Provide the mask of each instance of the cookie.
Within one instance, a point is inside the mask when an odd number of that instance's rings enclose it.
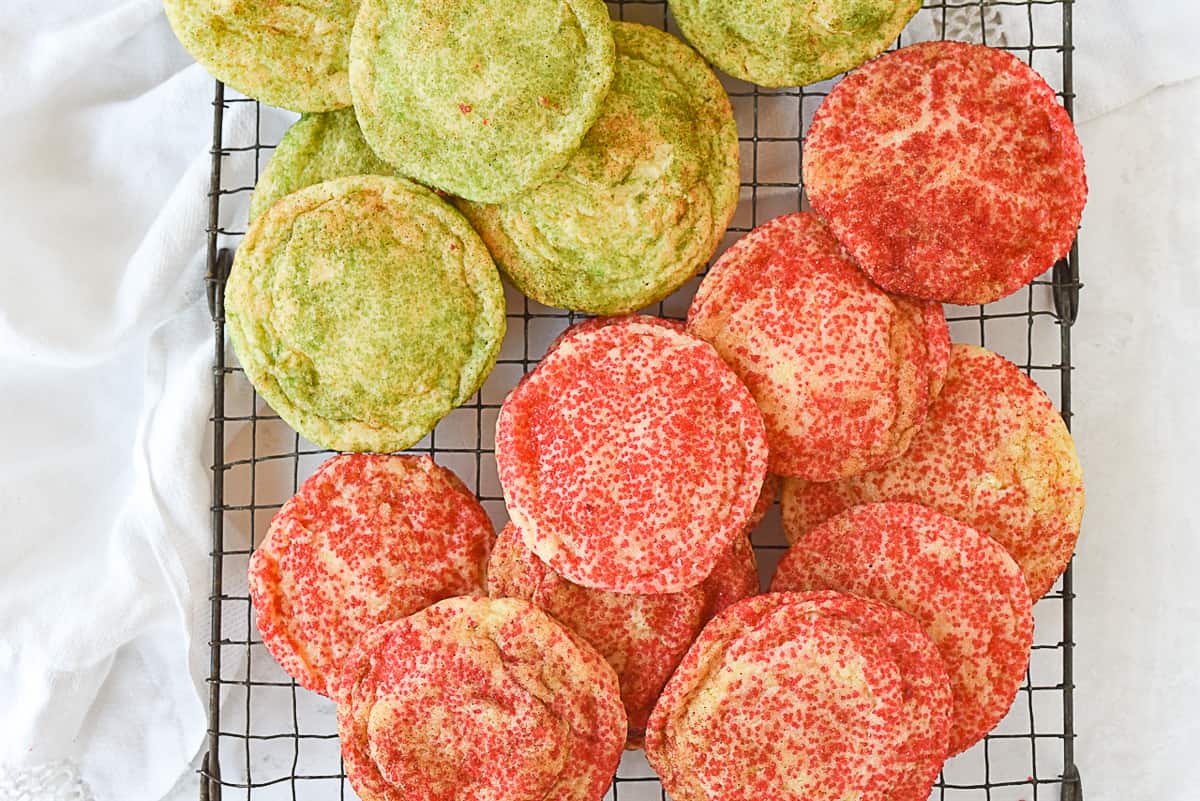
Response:
[[[164,8],[173,31],[190,54],[218,79],[251,98],[297,112],[321,112],[346,107],[351,104],[348,70],[348,56],[351,32],[359,5],[358,0],[327,0],[229,3],[210,0],[164,0]]]
[[[560,575],[582,586],[619,592],[670,593],[696,586],[707,577],[735,537],[744,533],[766,475],[767,450],[762,419],[748,391],[710,345],[684,332],[678,324],[645,315],[582,323],[564,334],[535,370],[526,375],[503,403],[498,419],[495,450],[500,482],[512,521],[521,530],[527,546]]]
[[[249,207],[249,217],[252,222],[280,198],[300,189],[331,179],[357,175],[397,175],[391,166],[377,157],[363,139],[353,109],[345,109],[332,112],[303,115],[282,137],[263,173],[256,183]]]
[[[888,291],[957,304],[987,303],[1013,293],[1067,254],[1074,240],[1087,192],[1082,151],[1071,120],[1044,79],[1015,56],[996,49],[959,42],[922,42],[882,56],[840,81],[817,110],[803,147],[803,181],[811,203],[871,279]]]
[[[630,312],[663,299],[699,271],[715,251],[737,205],[739,193],[738,137],[730,102],[717,78],[692,50],[668,33],[634,23],[613,23],[616,52],[615,76],[598,118],[567,165],[545,181],[499,205],[461,203],[460,208],[478,230],[501,269],[523,293],[545,305],[607,315]]]
[[[905,452],[925,417],[929,403],[941,386],[949,357],[948,330],[940,304],[890,295],[866,279],[816,214],[800,213],[781,216],[753,230],[724,253],[704,278],[689,309],[687,330],[711,343],[747,385],[763,414],[770,445],[770,472],[815,481],[831,481],[878,467]]]
[[[534,603],[595,648],[616,671],[629,725],[628,748],[640,747],[648,716],[663,686],[702,627],[712,616],[733,603],[758,592],[758,579],[753,552],[746,537],[737,537],[707,579],[698,586],[676,593],[648,595],[609,592],[581,587],[559,576],[527,548],[518,529],[510,523],[500,534],[488,565],[488,589],[490,596],[520,598]]]
[[[883,643],[900,672],[902,705],[900,732],[891,766],[883,781],[887,801],[927,801],[946,756],[951,721],[952,699],[949,677],[939,652],[916,619],[888,605],[853,595],[831,591],[804,593],[804,608],[849,623],[860,636],[871,637]]]
[[[338,725],[346,776],[362,801],[474,801],[478,799],[555,799],[559,801],[600,801],[619,762],[627,728],[614,673],[601,656],[539,609],[521,600],[468,597],[448,599],[406,618],[378,626],[363,636],[346,661],[338,684]]]
[[[858,65],[888,48],[921,5],[920,0],[823,0],[819,3],[796,0],[667,0],[684,37],[710,62],[733,77],[767,87],[802,86],[827,79]]]
[[[1049,591],[1070,560],[1079,536],[1084,504],[1082,474],[1071,436],[1054,405],[1041,389],[1015,365],[995,353],[970,345],[954,344],[944,389],[930,409],[929,419],[905,454],[878,470],[826,485],[786,480],[782,494],[782,514],[785,533],[792,542],[840,511],[860,503],[892,500],[922,503],[993,537],[1015,558],[1035,601]]]
[[[849,798],[882,798],[892,766],[905,706],[900,671],[887,644],[872,636],[863,636],[857,625],[805,609],[804,595],[774,592],[737,603],[709,622],[670,680],[650,718],[646,738],[646,755],[673,801],[749,801],[768,798],[777,801],[838,801]]]
[[[263,642],[276,661],[303,686],[326,695],[340,663],[360,636],[379,623],[404,617],[445,598],[480,591],[484,584],[485,568],[494,533],[490,520],[471,491],[451,472],[426,457],[352,454],[335,456],[323,463],[274,517],[266,537],[249,558],[249,588]]]
[[[476,392],[495,361],[505,330],[505,305],[500,277],[482,242],[460,214],[428,190],[399,178],[356,176],[316,184],[282,198],[252,224],[237,252],[225,292],[226,329],[248,379],[278,414],[305,437],[324,448],[346,451],[396,451],[414,445],[446,414]]]
[[[398,4],[389,0],[363,0],[350,42],[350,88],[363,134],[377,154],[405,175],[459,197],[480,202],[500,202],[548,178],[568,161],[597,117],[613,76],[615,49],[608,12],[603,0],[414,0]]]
[[[886,602],[917,619],[938,648],[949,674],[954,706],[949,745],[950,754],[962,752],[984,737],[1007,713],[1026,673],[1033,636],[1032,604],[1019,567],[992,538],[928,508],[915,504],[889,502],[857,506],[830,520],[794,543],[781,561],[771,585],[772,591],[835,590]]]

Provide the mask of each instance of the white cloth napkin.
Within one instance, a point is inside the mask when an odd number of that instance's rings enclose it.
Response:
[[[0,242],[4,243],[0,289],[0,515],[0,796],[9,799],[156,799],[166,791],[195,752],[205,725],[199,694],[206,666],[208,483],[205,426],[211,399],[211,331],[203,301],[203,254],[212,81],[176,43],[155,0],[75,2],[6,4],[0,19]]]
[[[206,425],[211,394],[211,339],[202,281],[212,80],[175,43],[156,0],[9,0],[0,19],[0,243],[0,440],[5,448],[0,480],[0,798],[154,801],[168,791],[201,745],[207,648],[209,482]],[[1132,101],[1157,86],[1200,74],[1196,8],[1189,0],[1152,4],[1094,0],[1076,4],[1076,86],[1080,118],[1091,118]],[[1097,277],[1083,298],[1079,407],[1104,410],[1104,349],[1121,346],[1103,333],[1121,324],[1131,299],[1160,304],[1164,299],[1114,292]],[[1125,455],[1095,446],[1107,427],[1082,413],[1080,434],[1094,510],[1106,510],[1105,497],[1129,500]],[[1152,234],[1143,227],[1108,224],[1133,217],[1132,205],[1107,203],[1094,195],[1085,242],[1086,266]],[[1100,647],[1106,584],[1099,583],[1081,605],[1081,659],[1098,671],[1118,657]],[[1112,549],[1115,525],[1093,510],[1083,546],[1080,574],[1107,575],[1098,558],[1132,558]],[[1082,693],[1080,705],[1105,711],[1120,685],[1102,675],[1090,678],[1105,697]],[[1109,134],[1086,139],[1092,163],[1124,156]],[[249,108],[234,106],[230,126],[250,125]],[[1139,282],[1161,264],[1142,264],[1128,253]],[[1124,192],[1115,178],[1096,182],[1096,192]],[[1106,737],[1094,747],[1127,737],[1099,726]],[[1148,143],[1139,157],[1166,159]],[[1024,11],[1009,24],[1019,40]],[[1169,419],[1183,425],[1188,415],[1176,408]],[[1116,798],[1093,786],[1088,797]],[[1147,571],[1148,581],[1168,574]]]

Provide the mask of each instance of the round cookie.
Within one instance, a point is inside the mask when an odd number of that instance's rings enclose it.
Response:
[[[959,42],[923,42],[886,54],[848,76],[836,86],[817,111],[803,146],[803,180],[809,199],[861,267],[880,287],[892,292],[960,304],[987,303],[1013,293],[1069,253],[1087,194],[1082,151],[1071,120],[1044,79],[1016,57],[1000,50]]]
[[[648,716],[663,686],[698,633],[711,617],[733,603],[758,592],[758,579],[753,551],[746,536],[737,537],[706,580],[697,586],[677,593],[652,595],[617,593],[581,587],[557,575],[527,548],[518,529],[510,523],[500,534],[488,564],[487,586],[490,596],[520,598],[534,603],[595,648],[612,666],[618,677],[629,726],[628,747],[640,748]]]
[[[793,544],[779,565],[771,591],[831,589],[885,602],[916,618],[939,649],[949,675],[954,702],[949,753],[960,753],[984,737],[1007,713],[1026,673],[1033,636],[1032,604],[1018,565],[993,539],[924,506],[906,503],[880,503],[857,506],[830,520]]]
[[[684,37],[711,63],[734,77],[767,87],[803,86],[827,79],[858,65],[888,48],[921,5],[919,0],[737,0],[667,0]]]
[[[500,202],[548,178],[568,161],[597,117],[613,76],[615,50],[608,12],[603,0],[415,0],[398,4],[389,0],[362,0],[350,43],[350,83],[356,111],[365,137],[375,152],[405,175],[459,197],[480,202]]]
[[[494,533],[490,520],[474,496],[453,473],[423,456],[346,454],[327,459],[276,514],[264,541],[256,548],[249,561],[249,588],[263,642],[285,671],[304,686],[326,696],[340,664],[356,640],[374,625],[408,615],[444,598],[481,591]]]
[[[482,242],[460,214],[428,190],[399,178],[356,176],[316,184],[284,197],[252,224],[237,252],[225,292],[226,328],[247,377],[281,417],[312,442],[334,451],[400,451],[416,443],[446,414],[476,392],[495,361],[505,330],[505,304],[499,276]]]
[[[805,595],[773,592],[737,603],[707,625],[668,683],[651,716],[646,735],[646,755],[673,801],[749,801],[768,798],[778,801],[840,801],[847,798],[882,798],[894,760],[904,707],[901,674],[888,646],[874,637],[862,635],[855,624],[805,609]]]
[[[666,297],[701,269],[715,251],[737,205],[739,194],[738,137],[730,102],[716,76],[692,50],[668,33],[634,23],[613,23],[616,52],[615,76],[598,118],[567,165],[545,181],[499,205],[460,203],[460,208],[478,230],[502,270],[523,293],[545,305],[607,315],[630,312]]]
[[[164,7],[173,31],[190,54],[218,79],[251,98],[297,112],[329,111],[351,105],[348,69],[348,56],[351,32],[359,5],[358,0],[279,0],[275,2],[217,2],[213,0],[164,0]]]
[[[338,727],[347,778],[362,801],[475,801],[479,799],[553,799],[557,801],[599,801],[610,783],[621,753],[627,727],[614,672],[599,654],[537,608],[521,600],[468,597],[445,600],[411,616],[373,628],[357,644],[345,664],[338,687]]]
[[[951,721],[952,697],[949,678],[939,652],[916,619],[888,605],[853,595],[831,591],[804,593],[805,606],[826,617],[831,617],[850,623],[860,635],[875,638],[886,646],[900,673],[903,709],[895,758],[884,782],[887,801],[927,801],[946,756]]]
[[[497,424],[496,461],[508,511],[530,549],[559,574],[579,585],[620,592],[674,593],[701,583],[750,519],[766,475],[767,449],[762,419],[748,391],[710,345],[684,332],[679,324],[643,315],[584,323],[564,333],[536,369],[526,375],[503,403]]]
[[[1084,504],[1082,472],[1069,431],[1047,395],[1015,365],[995,353],[971,345],[954,344],[944,389],[931,407],[928,420],[904,455],[877,470],[834,483],[816,484],[786,480],[782,494],[783,530],[792,542],[840,511],[860,503],[894,500],[921,503],[991,536],[1001,544],[1020,566],[1035,601],[1049,591],[1070,560],[1079,536]]]
[[[255,187],[250,201],[249,216],[252,222],[279,199],[298,190],[327,180],[356,175],[397,175],[390,165],[378,158],[363,139],[353,109],[345,109],[332,112],[303,115],[283,136]]]
[[[762,412],[771,450],[769,467],[773,473],[816,481],[829,481],[876,468],[905,452],[926,416],[927,407],[940,388],[949,358],[949,334],[940,304],[891,295],[879,289],[862,274],[819,218],[810,212],[781,216],[753,230],[727,250],[708,272],[695,295],[688,316],[688,330],[711,343],[747,385]]]

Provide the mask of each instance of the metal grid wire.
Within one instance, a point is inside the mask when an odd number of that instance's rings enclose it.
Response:
[[[280,670],[260,642],[246,588],[246,563],[276,510],[329,453],[301,439],[257,397],[226,346],[223,322],[223,290],[232,252],[242,236],[249,193],[289,118],[228,91],[217,83],[214,102],[207,282],[215,333],[214,365],[211,644],[207,752],[201,770],[200,799],[303,800],[356,799],[341,766],[333,704],[301,688]],[[931,799],[1028,801],[1083,798],[1074,759],[1071,578],[1069,569],[1056,588],[1035,606],[1035,643],[1028,674],[1010,713],[982,743],[947,763]],[[1069,425],[1071,417],[1070,329],[1079,301],[1076,249],[1023,292],[988,306],[946,307],[953,340],[986,345],[1015,361],[1052,396]],[[574,314],[537,305],[506,286],[509,330],[496,367],[481,391],[413,449],[454,470],[475,490],[499,529],[506,519],[493,454],[494,425],[501,401],[523,373],[535,365],[551,338],[577,318]],[[803,129],[833,82],[783,90],[766,90],[723,77],[735,108],[742,154],[742,201],[722,247],[768,219],[806,206],[799,174]],[[1010,50],[1050,80],[1067,110],[1072,111],[1071,0],[929,0],[905,32],[900,44],[919,38],[964,38]],[[607,798],[617,801],[667,799],[640,751],[625,755]],[[784,547],[776,509],[752,536],[764,577],[768,579]],[[609,3],[614,17],[664,27],[678,34],[663,1]],[[698,278],[649,312],[682,319]]]

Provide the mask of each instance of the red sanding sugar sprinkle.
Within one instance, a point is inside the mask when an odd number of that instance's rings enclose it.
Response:
[[[702,627],[712,616],[735,602],[758,593],[758,579],[753,551],[747,538],[738,536],[707,579],[698,586],[677,593],[651,594],[616,593],[582,587],[561,577],[527,548],[518,529],[509,523],[498,538],[488,564],[488,588],[490,596],[520,598],[534,603],[593,646],[616,671],[628,719],[630,747],[639,747],[650,712],[663,686]]]
[[[812,205],[874,281],[889,291],[960,304],[986,303],[1012,293],[1066,255],[1074,239],[1087,194],[1082,151],[1071,120],[1044,79],[1016,57],[1001,50],[959,42],[922,42],[888,53],[854,71],[835,87],[815,114],[806,138],[803,156],[803,180]]]
[[[795,543],[781,561],[771,587],[774,592],[828,589],[854,594],[887,603],[917,619],[938,648],[950,677],[954,708],[949,748],[952,754],[967,749],[993,728],[1008,711],[1024,677],[1033,639],[1032,603],[1018,566],[995,540],[935,511],[916,504],[891,502],[860,505],[836,516]]]
[[[500,410],[496,438],[496,461],[509,512],[531,549],[561,575],[583,586],[614,591],[650,593],[676,592],[700,584],[750,519],[766,474],[767,450],[762,418],[748,390],[709,344],[688,334],[677,324],[644,315],[583,323],[565,333],[537,367],[518,384]]]
[[[942,381],[948,360],[949,334],[940,304],[891,295],[878,288],[860,271],[819,217],[808,212],[781,216],[753,230],[723,254],[703,280],[689,310],[688,330],[712,344],[746,384],[763,414],[770,447],[771,472],[816,481],[830,481],[875,468],[904,452],[925,418],[927,407]]]
[[[946,757],[951,722],[952,700],[949,677],[939,652],[916,619],[888,605],[857,596],[827,590],[804,593],[804,608],[850,623],[860,636],[873,638],[884,644],[900,672],[902,687],[903,709],[895,747],[895,756],[883,780],[886,801],[926,801]]]
[[[840,801],[846,798],[884,799],[905,711],[903,680],[889,646],[878,637],[863,636],[858,623],[820,614],[800,594],[774,593],[747,599],[727,609],[706,626],[667,685],[648,722],[646,754],[674,801],[759,801]]]
[[[889,500],[921,503],[993,537],[1016,559],[1035,600],[1049,591],[1068,564],[1079,536],[1084,504],[1082,472],[1069,431],[1048,395],[1014,363],[989,350],[956,343],[944,388],[930,408],[928,419],[906,453],[877,470],[832,483],[785,482],[781,514],[788,538],[794,541],[842,510],[861,503]]]
[[[626,725],[615,674],[599,654],[537,608],[521,600],[465,597],[445,600],[411,616],[373,628],[356,645],[345,662],[337,687],[338,727],[347,778],[363,801],[465,801],[479,799],[555,799],[559,801],[599,801],[612,778],[625,741]]]
[[[322,464],[275,516],[266,537],[250,558],[248,586],[265,646],[285,670],[305,687],[325,695],[340,662],[363,632],[382,622],[403,617],[442,599],[482,590],[486,561],[495,534],[489,518],[473,495],[453,473],[424,456],[352,454],[335,456]]]

